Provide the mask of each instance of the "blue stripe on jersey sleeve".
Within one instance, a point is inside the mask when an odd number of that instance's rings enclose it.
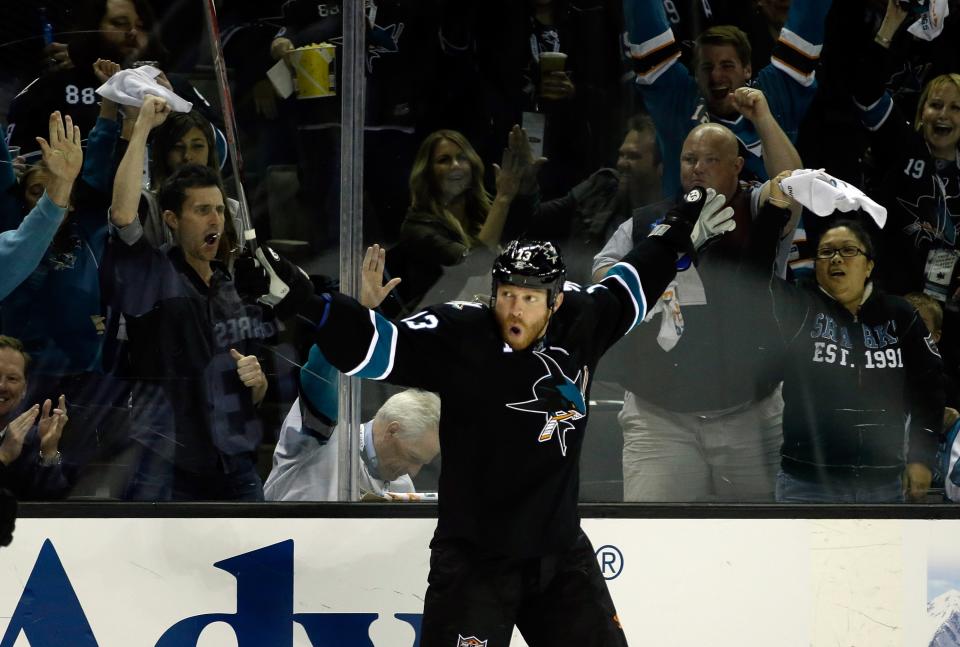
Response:
[[[869,131],[875,131],[879,129],[889,116],[893,106],[893,102],[889,93],[885,92],[880,98],[870,106],[864,106],[856,102],[857,106],[861,111],[861,122]]]
[[[370,315],[374,330],[366,356],[360,364],[345,374],[362,378],[380,380],[388,376],[393,368],[397,338],[397,329],[390,321],[370,310]]]
[[[646,317],[647,306],[641,283],[635,268],[631,265],[626,263],[616,263],[607,273],[602,282],[607,284],[614,282],[622,286],[627,292],[634,307],[635,316],[630,329],[638,325]]]

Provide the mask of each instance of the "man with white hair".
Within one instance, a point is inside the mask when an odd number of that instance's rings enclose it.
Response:
[[[337,501],[338,475],[337,393],[336,371],[314,345],[307,363],[301,371],[301,394],[285,418],[273,457],[273,466],[264,486],[265,499],[276,501]],[[436,394],[416,389],[408,389],[395,394],[382,405],[372,420],[363,424],[360,439],[359,487],[361,492],[384,496],[388,493],[409,493],[415,491],[412,479],[424,465],[432,461],[440,452],[438,428],[441,402]]]

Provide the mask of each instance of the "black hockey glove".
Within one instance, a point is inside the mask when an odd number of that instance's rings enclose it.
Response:
[[[297,313],[299,309],[313,294],[313,286],[308,276],[297,266],[280,256],[268,246],[260,245],[254,255],[245,254],[238,259],[234,266],[235,285],[240,296],[246,300],[255,301],[271,307],[278,318],[286,319]]]

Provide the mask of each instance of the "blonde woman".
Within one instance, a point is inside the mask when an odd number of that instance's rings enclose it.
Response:
[[[520,186],[521,177],[535,177],[535,173],[524,175],[524,169],[531,169],[530,161],[505,149],[502,168],[494,163],[496,194],[491,196],[484,186],[484,164],[469,141],[459,131],[439,130],[428,135],[422,143],[414,160],[410,178],[411,203],[401,228],[400,242],[390,253],[390,272],[404,279],[397,292],[404,310],[410,311],[433,288],[432,301],[445,301],[457,296],[470,297],[479,286],[468,282],[472,276],[486,276],[492,255],[497,253],[500,241],[517,234],[524,217],[518,214],[512,216],[508,234],[504,234],[511,208]],[[523,133],[516,125],[510,135],[512,142]],[[471,255],[477,262],[465,262]]]
[[[869,57],[870,64],[858,67],[854,97],[862,112],[861,120],[870,133],[871,152],[876,170],[872,178],[880,201],[888,210],[888,220],[882,231],[879,254],[883,261],[876,282],[889,293],[898,294],[920,291],[936,298],[944,310],[943,335],[939,345],[948,374],[956,380],[960,355],[960,187],[960,73],[942,74],[929,81],[921,92],[911,125],[884,87],[885,71],[898,62],[889,49],[892,41],[898,37],[908,14],[895,1],[889,0],[884,20],[871,42],[864,44],[864,57]]]
[[[485,248],[495,252],[504,230],[511,204],[519,189],[519,163],[509,151],[504,152],[503,169],[495,164],[496,194],[492,197],[483,186],[484,164],[469,141],[461,133],[451,130],[440,130],[428,135],[421,145],[414,161],[410,179],[411,204],[401,228],[401,239],[424,260],[447,266],[459,264],[474,249]]]

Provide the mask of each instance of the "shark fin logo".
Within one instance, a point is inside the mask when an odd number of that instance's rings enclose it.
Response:
[[[458,634],[458,641],[456,647],[487,647],[489,641],[485,640],[481,640],[474,636],[464,637],[460,634]]]
[[[947,183],[935,175],[931,178],[932,186],[930,194],[919,195],[916,202],[912,203],[900,198],[896,199],[906,212],[913,218],[913,222],[903,227],[903,232],[913,239],[914,245],[919,247],[924,243],[932,242],[951,247],[957,247],[957,228],[953,223],[953,214],[951,213],[949,201],[960,197],[960,190],[955,194],[950,194]]]
[[[565,375],[554,359],[542,352],[534,351],[534,355],[544,364],[547,374],[539,378],[532,387],[534,397],[530,400],[512,403],[507,403],[507,407],[515,410],[543,415],[545,419],[543,427],[538,436],[538,442],[542,443],[550,441],[556,433],[559,442],[562,456],[566,456],[567,451],[566,432],[576,429],[573,422],[586,416],[586,407],[583,391],[586,380],[586,368],[575,377],[576,382]]]
[[[402,22],[385,26],[374,24],[369,33],[369,41],[367,52],[367,71],[372,73],[374,61],[382,56],[390,54],[396,54],[400,52],[399,41],[406,25]]]

